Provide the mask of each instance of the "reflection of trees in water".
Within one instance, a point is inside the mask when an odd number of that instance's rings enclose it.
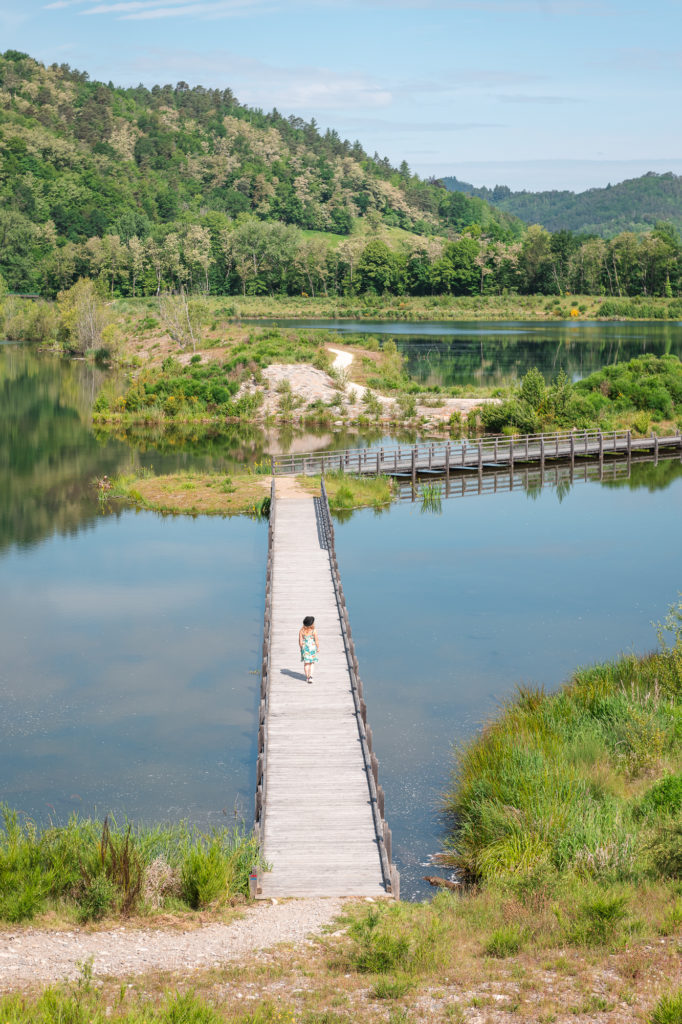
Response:
[[[613,488],[626,488],[633,490],[645,488],[650,492],[666,489],[676,480],[682,477],[682,462],[677,458],[667,458],[659,460],[658,466],[652,461],[644,463],[633,464],[631,468],[631,474],[629,478],[603,482],[605,486]]]
[[[637,324],[631,323],[605,328],[600,325],[568,327],[551,326],[531,331],[520,328],[518,333],[472,333],[470,337],[441,335],[437,337],[399,336],[395,338],[398,348],[405,353],[409,375],[424,385],[459,385],[500,386],[521,377],[535,365],[549,382],[562,368],[571,379],[577,379],[612,363],[626,361],[647,352],[659,355],[674,353],[682,356],[682,329],[676,324]]]
[[[0,549],[12,543],[28,544],[57,532],[70,534],[97,516],[97,502],[91,482],[96,475],[112,471],[117,463],[113,457],[104,453],[93,437],[88,426],[90,395],[99,388],[98,371],[83,364],[65,363],[55,359],[38,357],[25,348],[0,349]]]
[[[293,429],[289,436],[278,436],[252,424],[202,425],[171,424],[170,429],[117,429],[92,431],[90,416],[92,402],[101,387],[103,373],[89,364],[64,360],[37,354],[25,346],[0,347],[0,550],[12,544],[28,545],[56,533],[69,534],[93,523],[102,513],[94,484],[97,477],[152,467],[157,474],[186,469],[230,472],[249,464],[269,459],[269,449],[294,444],[298,436],[308,436],[308,447],[314,447],[315,430],[307,427]],[[343,433],[333,436],[333,446],[348,447],[358,444],[358,434]],[[378,427],[365,441],[379,440],[382,432]],[[111,502],[108,514],[120,514],[121,506]],[[320,432],[326,445],[330,438],[326,428]]]

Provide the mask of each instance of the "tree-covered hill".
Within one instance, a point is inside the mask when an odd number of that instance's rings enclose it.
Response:
[[[539,224],[551,231],[565,230],[611,237],[623,231],[642,233],[649,231],[659,222],[669,222],[682,232],[682,177],[671,173],[658,174],[650,172],[645,175],[602,188],[594,188],[577,194],[571,191],[513,192],[506,186],[499,185],[492,189],[475,187],[454,177],[447,177],[441,180],[449,190],[482,199],[530,224]]]
[[[109,236],[127,247],[133,237],[142,247],[151,241],[162,254],[167,237],[189,238],[201,265],[203,239],[212,249],[211,267],[220,265],[215,258],[220,236],[239,218],[249,217],[338,236],[375,232],[380,227],[403,230],[416,236],[453,235],[469,225],[478,224],[492,237],[510,238],[522,231],[519,221],[480,199],[465,197],[417,178],[404,163],[397,170],[376,154],[371,158],[358,143],[343,141],[335,131],[319,132],[315,122],[247,108],[229,91],[187,85],[122,88],[89,80],[89,76],[64,64],[46,67],[25,54],[7,50],[0,58],[0,272],[13,290],[53,292],[90,267],[79,267],[75,246],[98,248],[98,240]]]

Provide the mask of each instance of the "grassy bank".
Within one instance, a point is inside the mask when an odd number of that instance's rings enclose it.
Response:
[[[648,434],[654,426],[659,434],[673,432],[682,426],[682,361],[675,355],[643,355],[626,362],[608,366],[572,384],[562,371],[548,387],[537,369],[530,370],[518,385],[510,389],[500,403],[487,405],[478,414],[482,426],[491,432],[528,433],[576,428],[610,430],[629,427],[638,435]]]
[[[641,915],[657,902],[652,893],[667,893],[658,929],[676,930],[682,925],[682,703],[682,601],[672,608],[659,633],[662,649],[644,658],[628,655],[613,662],[578,671],[561,691],[552,695],[524,689],[481,734],[461,749],[446,806],[452,823],[448,844],[451,860],[464,878],[514,894],[528,907],[534,899],[549,907],[554,896],[566,896],[566,912],[549,917],[543,927],[563,941],[616,941],[643,928]],[[522,941],[523,928],[516,927],[517,940]]]
[[[238,830],[216,829],[207,834],[184,823],[162,826],[120,826],[111,820],[99,821],[72,817],[66,825],[38,828],[34,823],[1,804],[0,851],[0,922],[14,923],[44,917],[55,923],[83,923],[117,916],[146,915],[161,912],[185,913],[208,908],[224,908],[248,896],[248,875],[259,855],[253,838]]]
[[[141,508],[168,514],[212,514],[225,516],[243,514],[260,517],[268,514],[272,476],[256,473],[232,474],[206,473],[188,471],[156,476],[152,474],[118,476],[104,485],[109,489],[100,492],[103,502],[117,498],[132,502]],[[370,507],[380,510],[390,504],[394,495],[394,481],[385,476],[361,478],[335,473],[325,477],[331,510],[339,519],[359,508]],[[320,477],[298,476],[294,485],[300,492],[320,495]]]
[[[354,510],[360,508],[371,507],[378,511],[388,506],[393,499],[395,491],[395,481],[388,476],[359,477],[337,472],[325,474],[325,483],[331,512],[338,518],[342,519]],[[315,494],[320,494],[320,476],[299,476],[296,481],[303,489]]]
[[[133,503],[138,507],[157,512],[173,514],[210,514],[227,516],[243,514],[259,516],[267,513],[269,506],[271,477],[255,473],[226,474],[186,471],[156,476],[152,473],[121,475],[104,484],[105,489],[100,491],[102,501],[119,498]]]
[[[653,319],[674,320],[682,318],[682,302],[678,299],[639,297],[621,299],[579,295],[551,296],[540,295],[412,296],[300,297],[273,297],[265,296],[231,297],[230,302],[236,318],[265,318],[389,320],[409,321],[508,320],[531,321],[586,320],[605,318],[649,320]]]

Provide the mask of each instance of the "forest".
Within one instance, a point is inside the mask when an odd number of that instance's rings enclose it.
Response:
[[[9,50],[0,57],[0,275],[8,292],[53,298],[89,277],[110,297],[175,294],[252,295],[405,295],[578,294],[612,296],[679,296],[682,286],[682,246],[675,226],[661,221],[642,234],[626,230],[610,238],[528,225],[482,198],[446,189],[442,182],[421,180],[404,162],[399,167],[328,130],[322,133],[315,122],[244,107],[230,91],[175,85],[127,88],[96,82],[65,64],[46,67],[24,54]]]
[[[477,188],[454,177],[443,178],[443,184],[449,189],[482,199],[530,224],[540,224],[552,232],[563,229],[610,238],[623,231],[643,233],[652,229],[657,222],[665,221],[682,231],[682,177],[669,172],[661,174],[650,172],[643,175],[601,188],[592,188],[579,193],[567,190],[523,191],[513,192],[508,186],[498,185],[493,188]]]

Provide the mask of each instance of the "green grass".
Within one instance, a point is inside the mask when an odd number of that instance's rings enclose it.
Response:
[[[96,990],[86,968],[76,985],[58,988],[49,988],[37,998],[23,995],[0,996],[0,1021],[4,1024],[104,1024],[109,1021],[118,1024],[224,1024],[228,1019],[221,1010],[193,993],[168,994],[155,1005],[150,1005],[149,999],[127,995],[124,985],[118,998],[107,1006]],[[230,1024],[294,1024],[294,1015],[268,1004],[261,1004],[252,1011],[229,1016]]]
[[[372,507],[378,512],[386,508],[391,503],[393,494],[393,479],[385,476],[353,476],[339,471],[325,474],[325,483],[331,512],[338,518],[342,520],[349,517],[355,509],[365,507]],[[302,486],[314,493],[320,493],[320,476],[305,477],[300,475],[297,480]]]
[[[30,920],[50,910],[81,921],[98,920],[111,916],[143,913],[169,905],[177,909],[198,909],[225,904],[248,895],[248,873],[259,857],[254,839],[240,830],[217,829],[207,834],[184,823],[163,826],[139,827],[72,817],[66,825],[41,828],[2,804],[0,835],[0,920],[11,922]]]
[[[674,608],[668,623],[675,641],[645,658],[628,655],[615,662],[579,670],[563,689],[554,695],[524,689],[482,733],[459,749],[446,808],[451,824],[447,845],[454,863],[465,877],[481,882],[532,883],[534,878],[570,877],[604,886],[611,904],[595,902],[592,908],[593,924],[585,927],[585,935],[599,935],[599,920],[612,925],[625,905],[608,887],[682,875],[682,831],[670,816],[670,805],[677,807],[678,785],[665,780],[676,779],[682,766],[682,629],[680,623],[681,604]]]
[[[682,987],[674,992],[665,994],[661,997],[655,1007],[649,1020],[649,1024],[682,1024]]]

